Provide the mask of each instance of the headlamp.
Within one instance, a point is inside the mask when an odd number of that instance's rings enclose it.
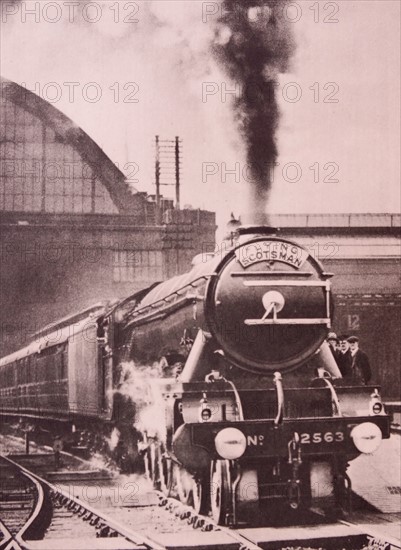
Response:
[[[240,458],[244,454],[246,447],[246,437],[239,429],[230,427],[231,428],[225,428],[218,433],[215,438],[215,446],[218,454],[225,459],[231,460]]]
[[[366,422],[354,427],[351,432],[351,436],[356,447],[360,452],[367,454],[373,453],[380,445],[382,438],[382,433],[380,429],[376,424],[369,422]]]

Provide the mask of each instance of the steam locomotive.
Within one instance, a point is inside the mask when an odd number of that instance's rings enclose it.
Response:
[[[134,457],[137,449],[143,457],[146,471],[155,488],[174,495],[200,512],[210,513],[219,524],[232,525],[251,522],[263,509],[268,516],[273,509],[303,510],[315,507],[341,511],[349,506],[351,483],[347,473],[348,462],[361,453],[372,453],[389,434],[389,423],[377,387],[343,379],[325,341],[332,320],[331,276],[303,246],[278,236],[267,227],[239,228],[236,242],[224,253],[199,260],[190,271],[111,304],[100,304],[45,328],[28,347],[0,360],[1,414],[56,423],[67,434],[82,434],[84,428],[94,434],[110,429],[118,430],[121,455]]]

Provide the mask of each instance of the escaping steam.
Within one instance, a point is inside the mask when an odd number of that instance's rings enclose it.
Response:
[[[136,366],[134,361],[126,362],[120,364],[121,374],[120,376],[121,382],[115,392],[122,400],[120,417],[121,419],[130,407],[134,406],[135,410],[132,416],[134,419],[134,427],[141,432],[146,432],[152,437],[158,435],[163,439],[165,422],[164,412],[165,406],[157,381],[161,374],[158,364],[151,366]],[[120,434],[115,432],[113,440],[110,444],[117,445]]]
[[[237,85],[239,92],[235,94],[234,105],[235,118],[241,135],[246,147],[247,179],[250,183],[248,209],[244,214],[245,222],[266,223],[266,207],[272,180],[271,176],[277,157],[276,133],[280,115],[276,96],[277,76],[289,70],[289,63],[294,50],[294,44],[289,26],[291,25],[286,14],[288,0],[226,0],[217,26],[213,50],[216,57],[228,75]]]

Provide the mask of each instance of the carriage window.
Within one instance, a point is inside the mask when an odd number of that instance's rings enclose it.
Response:
[[[28,375],[29,381],[31,384],[34,380],[33,381],[33,376],[32,365],[31,356],[29,356],[26,358],[26,362],[28,370]]]
[[[62,354],[61,352],[60,363],[60,380],[62,380],[66,378],[67,376],[67,354],[65,350],[63,350]]]
[[[16,370],[17,366],[15,362],[11,364],[8,369],[8,386],[14,386],[16,383],[17,379],[16,374]]]
[[[17,360],[15,364],[16,364],[17,373],[18,379],[18,383],[21,384],[25,384],[25,374],[22,362],[21,360]]]

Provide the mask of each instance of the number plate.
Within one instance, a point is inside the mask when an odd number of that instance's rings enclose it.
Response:
[[[345,438],[344,431],[328,431],[324,432],[302,433],[300,435],[300,443],[305,445],[310,444],[315,444],[328,443],[326,444],[334,443],[343,442]]]

